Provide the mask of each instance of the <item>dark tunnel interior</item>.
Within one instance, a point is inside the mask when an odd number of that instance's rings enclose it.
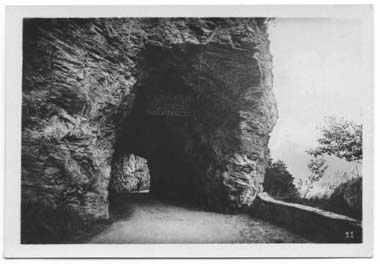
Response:
[[[141,83],[136,92],[133,109],[125,121],[115,149],[115,156],[125,153],[132,153],[146,159],[148,163],[150,178],[150,193],[162,199],[183,200],[193,203],[198,203],[201,195],[195,191],[201,183],[198,172],[203,162],[198,163],[196,167],[188,156],[198,140],[196,130],[197,124],[195,111],[197,102],[197,95],[182,81],[180,72],[165,68],[150,73],[148,78]]]

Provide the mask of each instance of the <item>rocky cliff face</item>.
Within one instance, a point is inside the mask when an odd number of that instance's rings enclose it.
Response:
[[[230,18],[112,18],[106,19],[28,19],[24,21],[23,69],[22,186],[23,211],[38,206],[53,211],[63,208],[78,216],[99,219],[108,219],[108,190],[110,178],[122,175],[115,164],[122,156],[135,154],[147,159],[151,177],[151,191],[157,195],[193,201],[212,209],[233,211],[250,204],[261,189],[268,153],[269,136],[277,117],[276,106],[272,90],[271,56],[269,52],[269,43],[264,19]],[[173,101],[182,101],[175,108]]]

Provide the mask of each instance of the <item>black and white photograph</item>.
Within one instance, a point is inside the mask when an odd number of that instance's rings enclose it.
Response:
[[[136,16],[125,7],[113,15],[96,9],[95,14],[76,15],[56,6],[52,13],[14,7],[7,17],[19,11],[17,27],[20,32],[9,40],[15,43],[8,49],[17,50],[19,58],[14,70],[16,86],[7,85],[7,91],[15,89],[15,104],[7,97],[7,117],[11,118],[18,130],[9,130],[18,145],[12,152],[17,157],[18,171],[8,171],[6,199],[12,196],[12,212],[5,219],[17,232],[8,231],[8,238],[24,249],[54,245],[82,246],[90,250],[92,246],[125,247],[124,255],[132,254],[132,246],[177,246],[190,247],[200,245],[253,247],[249,254],[260,256],[253,248],[266,245],[294,249],[317,245],[329,247],[334,257],[334,246],[346,252],[341,256],[361,254],[360,248],[370,248],[372,239],[372,130],[373,126],[372,11],[372,6],[334,7],[287,8],[296,15],[282,14],[280,6],[250,14],[238,6],[229,16],[225,7],[219,15],[206,8],[201,13],[169,10],[167,15],[154,14],[154,8],[142,7]],[[90,256],[102,256],[102,251],[93,250]],[[277,254],[293,256],[292,249]],[[349,244],[352,250],[343,250]],[[317,15],[310,15],[314,8]]]

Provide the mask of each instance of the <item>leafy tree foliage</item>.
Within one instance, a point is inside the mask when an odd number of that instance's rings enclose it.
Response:
[[[328,117],[327,120],[327,125],[321,128],[322,136],[318,140],[319,146],[311,150],[307,151],[310,155],[317,156],[325,154],[329,155],[333,155],[339,158],[344,159],[350,162],[353,161],[361,162],[363,157],[362,150],[362,124],[356,124],[353,122],[342,119],[338,119],[334,117]]]
[[[269,165],[266,170],[265,175],[263,186],[265,192],[278,199],[289,201],[293,201],[299,197],[299,193],[293,182],[294,178],[287,169],[286,165],[283,161],[279,160],[273,163],[270,159]]]
[[[311,159],[307,166],[308,166],[309,169],[311,173],[308,178],[307,181],[308,182],[306,192],[305,190],[304,195],[304,199],[308,193],[313,187],[316,182],[317,182],[324,176],[325,172],[328,167],[328,165],[326,165],[326,160],[322,157],[324,156],[315,156],[317,157]]]

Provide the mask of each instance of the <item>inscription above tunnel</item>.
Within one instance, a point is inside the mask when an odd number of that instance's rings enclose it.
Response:
[[[160,94],[147,96],[145,112],[150,115],[159,116],[171,116],[184,117],[192,115],[192,108],[194,100],[192,96],[180,95],[166,95]]]

